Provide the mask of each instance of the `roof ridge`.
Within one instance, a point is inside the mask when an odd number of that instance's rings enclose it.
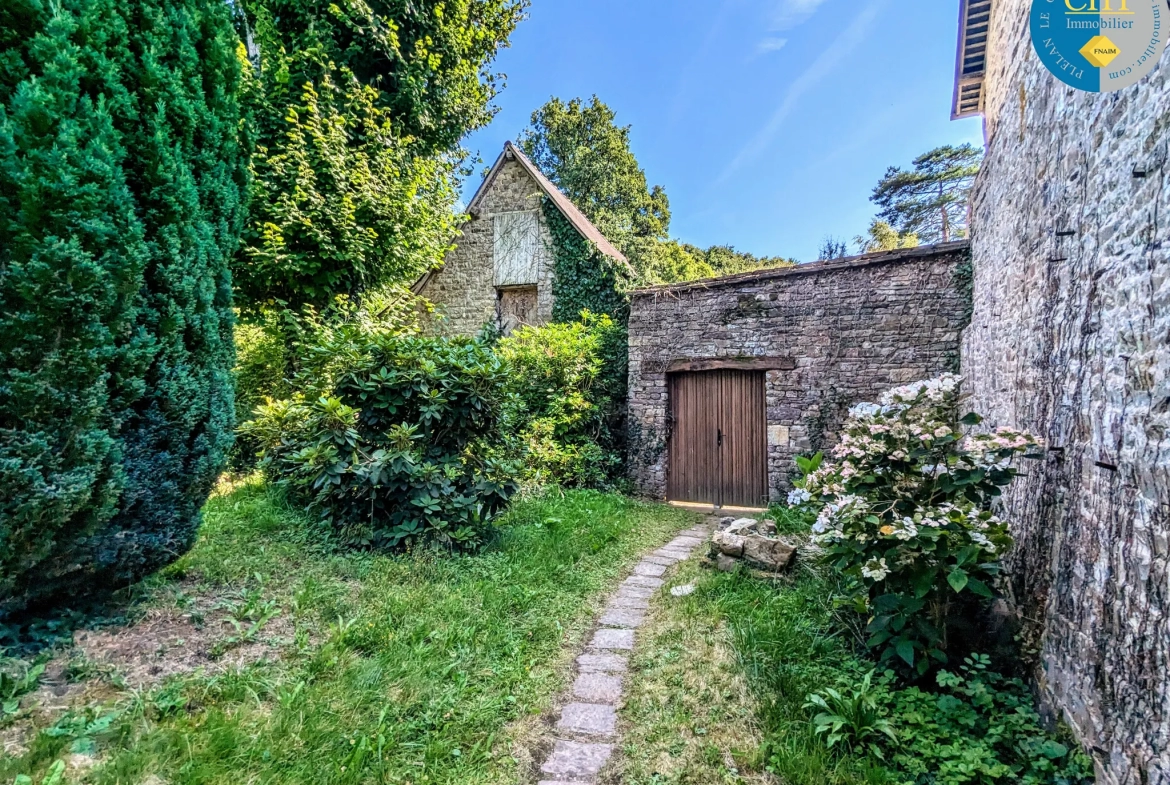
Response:
[[[505,142],[504,148],[477,191],[468,205],[467,212],[472,212],[482,197],[486,193],[504,161],[511,157],[518,162],[537,183],[545,195],[551,200],[558,210],[583,237],[592,242],[603,254],[628,265],[628,260],[563,192],[543,174],[540,170],[511,140]]]

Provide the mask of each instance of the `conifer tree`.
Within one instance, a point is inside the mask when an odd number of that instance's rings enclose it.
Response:
[[[217,0],[15,0],[0,5],[0,351],[0,614],[67,592],[85,595],[135,579],[182,554],[193,541],[201,507],[225,461],[233,428],[231,283],[227,263],[241,232],[247,171],[239,140],[240,118],[236,96],[241,66],[227,5]]]

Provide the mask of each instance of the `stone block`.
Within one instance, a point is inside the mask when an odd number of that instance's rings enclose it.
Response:
[[[637,575],[656,578],[661,576],[665,573],[666,569],[664,565],[652,563],[646,561],[642,561],[635,565],[633,572]]]
[[[590,780],[596,777],[611,755],[614,747],[610,744],[577,742],[566,740],[556,740],[552,754],[541,767],[541,772],[564,780],[575,781]]]
[[[596,630],[589,644],[590,648],[602,650],[633,650],[635,634],[633,629],[622,629],[602,628]]]
[[[578,656],[577,663],[580,673],[624,673],[629,665],[626,656],[610,653],[586,653]]]
[[[781,571],[789,565],[795,552],[795,547],[779,539],[770,538],[759,535],[750,535],[744,539],[743,558],[750,566],[769,571]]]
[[[562,710],[561,717],[556,726],[562,732],[596,736],[614,736],[616,721],[616,712],[614,706],[610,704],[576,702],[565,705]]]
[[[744,536],[726,531],[715,532],[712,541],[713,549],[717,552],[734,557],[739,557],[743,555],[745,539]]]
[[[609,609],[602,613],[599,621],[600,625],[635,629],[641,626],[645,618],[645,612],[641,610],[629,609]]]
[[[600,672],[582,672],[577,677],[573,686],[573,695],[582,701],[593,703],[601,703],[616,704],[622,697],[623,676]]]

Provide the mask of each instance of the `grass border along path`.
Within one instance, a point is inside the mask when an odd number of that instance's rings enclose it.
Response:
[[[570,785],[574,783],[594,783],[612,754],[617,733],[616,708],[621,702],[629,652],[634,649],[637,629],[642,625],[649,600],[665,582],[662,577],[671,566],[690,557],[693,550],[703,544],[710,535],[710,526],[698,526],[682,533],[663,547],[644,557],[635,565],[631,574],[610,598],[584,653],[577,657],[571,701],[564,705],[545,746],[551,749],[540,770],[547,778],[539,785]]]
[[[66,760],[63,782],[129,785],[150,781],[178,785],[316,783],[478,784],[529,781],[534,750],[526,749],[534,725],[566,686],[566,661],[590,629],[606,593],[644,552],[696,520],[691,513],[594,492],[571,492],[517,503],[502,521],[500,541],[478,555],[456,556],[430,551],[392,555],[337,548],[314,522],[283,504],[256,479],[223,489],[209,502],[197,546],[173,567],[138,589],[134,612],[143,622],[162,613],[183,614],[187,608],[213,608],[220,597],[253,596],[265,622],[252,638],[262,642],[271,630],[282,630],[265,658],[215,673],[212,668],[174,674],[165,681],[137,691],[119,690],[117,670],[79,662],[69,678],[106,680],[118,697],[98,705],[78,705],[62,717],[25,706],[14,722],[40,722],[22,754],[0,758],[0,783],[28,774],[36,784]],[[190,613],[188,624],[211,623]],[[224,624],[223,639],[239,634]],[[168,647],[182,649],[183,641],[166,641]]]

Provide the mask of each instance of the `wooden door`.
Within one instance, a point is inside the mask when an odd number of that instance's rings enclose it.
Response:
[[[719,506],[758,506],[767,502],[766,425],[763,372],[718,370],[714,371],[672,374],[669,383],[671,427],[668,450],[668,499],[679,501],[709,503]]]

